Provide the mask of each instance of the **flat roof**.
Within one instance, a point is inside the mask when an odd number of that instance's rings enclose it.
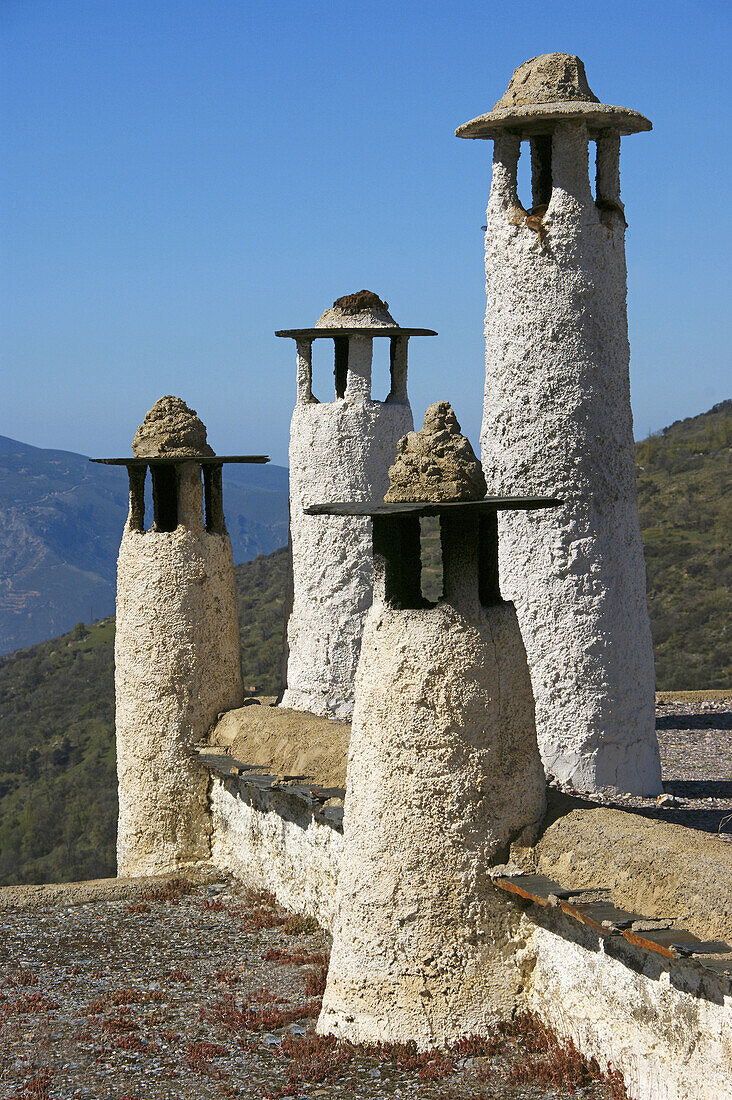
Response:
[[[322,338],[336,338],[340,336],[396,337],[427,336],[436,336],[437,332],[429,329],[415,328],[404,328],[397,326],[346,327],[293,329],[289,330],[275,330],[275,337],[306,338],[311,339]]]
[[[219,465],[227,463],[249,463],[264,464],[270,462],[269,455],[246,455],[230,456],[208,455],[172,455],[170,456],[161,456],[141,457],[133,456],[121,458],[105,458],[89,459],[94,463],[113,465],[136,466],[171,465],[179,465],[192,462],[196,462],[202,465]]]
[[[535,497],[531,496],[519,497],[486,496],[482,499],[473,501],[431,502],[346,502],[314,504],[304,508],[305,513],[310,515],[363,516],[368,517],[406,515],[431,516],[457,509],[468,509],[483,512],[493,512],[499,510],[529,510],[553,507],[563,503],[563,499],[552,497]]]

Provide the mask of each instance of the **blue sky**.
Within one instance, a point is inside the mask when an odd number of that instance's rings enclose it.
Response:
[[[106,455],[127,453],[136,425],[159,394],[176,392],[198,410],[219,453],[267,452],[284,464],[294,391],[294,345],[273,337],[273,329],[310,325],[335,297],[366,286],[386,297],[399,324],[437,328],[439,338],[412,342],[410,391],[417,421],[430,400],[451,399],[466,432],[477,443],[482,401],[484,292],[481,227],[490,184],[491,143],[455,140],[454,127],[493,106],[518,63],[556,49],[581,55],[593,90],[603,101],[638,108],[655,122],[653,132],[623,139],[622,194],[626,204],[633,403],[637,437],[730,396],[730,223],[725,192],[730,175],[728,44],[731,6],[717,3],[470,2],[252,3],[228,0],[1,0],[2,133],[1,433],[38,445]]]

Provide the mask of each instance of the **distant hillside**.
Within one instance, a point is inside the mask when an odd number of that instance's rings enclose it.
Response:
[[[107,620],[0,659],[0,883],[64,880],[114,874],[114,839],[117,808],[113,732],[113,620]],[[659,691],[732,686],[729,649],[730,585],[732,578],[730,467],[732,402],[727,401],[704,414],[677,423],[637,445],[639,498],[648,570],[649,596]],[[286,549],[236,567],[244,683],[265,694],[276,694],[282,685],[284,612],[289,563]]]
[[[639,505],[648,579],[648,599],[653,635],[658,690],[729,687],[732,682],[732,402],[728,399],[701,415],[679,421],[636,445]]]
[[[114,612],[116,558],[127,511],[127,478],[124,469],[91,464],[85,456],[63,451],[40,449],[0,436],[0,655],[57,635],[81,621],[104,617]],[[269,466],[229,466],[225,468],[225,508],[236,561],[245,561],[287,543],[288,510],[288,472],[283,467]]]

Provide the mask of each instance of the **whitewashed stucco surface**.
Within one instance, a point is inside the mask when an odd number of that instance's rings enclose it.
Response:
[[[721,979],[687,963],[676,964],[671,975],[649,952],[645,957],[645,973],[607,955],[602,943],[594,950],[535,925],[526,917],[521,924],[527,944],[518,958],[526,980],[523,998],[525,1007],[536,1012],[564,1038],[572,1038],[584,1055],[596,1057],[603,1068],[609,1063],[622,1071],[629,1095],[636,1100],[732,1100],[732,995],[723,989]],[[643,965],[643,955],[628,947],[627,955]]]
[[[544,814],[544,778],[535,738],[529,673],[514,610],[508,603],[483,609],[476,602],[471,615],[445,602],[426,609],[396,610],[377,600],[368,614],[357,675],[344,814],[344,832],[332,955],[318,1031],[354,1041],[417,1041],[423,1046],[476,1032],[512,1010],[520,981],[512,959],[510,912],[486,884],[486,867],[496,852]]]
[[[190,748],[204,737],[219,712],[241,704],[242,694],[240,651],[232,554],[228,534],[209,534],[204,528],[200,466],[192,462],[180,468],[179,503],[180,524],[173,532],[135,531],[126,525],[119,554],[115,654],[116,731],[119,798],[118,839],[118,874],[131,876],[164,873],[191,861],[209,858],[211,823],[207,802],[208,774]]]
[[[292,417],[290,441],[290,521],[293,561],[293,605],[288,624],[288,649],[287,687],[282,706],[340,719],[350,718],[353,710],[353,687],[366,612],[371,604],[373,577],[371,520],[358,517],[305,516],[304,505],[342,501],[356,502],[382,499],[388,485],[388,469],[394,459],[398,440],[414,426],[408,403],[373,401],[358,394],[328,403],[297,403]]]
[[[294,815],[286,810],[284,797],[280,800],[282,813],[273,808],[278,796],[263,796],[240,787],[236,780],[213,778],[210,793],[212,820],[211,860],[215,865],[255,888],[270,891],[283,906],[315,917],[323,927],[332,928],[335,908],[336,885],[342,845],[342,835],[332,827],[318,823],[307,813]]]
[[[519,138],[505,135],[495,141],[493,182],[487,213],[485,256],[487,305],[485,321],[486,371],[481,447],[489,494],[554,494],[564,499],[564,506],[545,512],[500,514],[500,562],[502,595],[515,603],[531,669],[539,744],[547,771],[583,791],[607,786],[650,796],[661,792],[659,759],[654,727],[654,665],[646,600],[644,559],[638,519],[629,382],[624,226],[621,211],[598,211],[589,184],[587,130],[582,122],[567,122],[554,128],[552,159],[553,191],[543,222],[548,236],[543,250],[536,231],[513,223]],[[619,202],[618,138],[604,139],[598,188],[607,200]]]

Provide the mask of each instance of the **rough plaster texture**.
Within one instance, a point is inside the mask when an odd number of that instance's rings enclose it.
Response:
[[[410,432],[399,441],[396,460],[389,470],[389,488],[384,498],[386,502],[412,501],[468,501],[480,499],[486,495],[486,485],[482,469],[467,438],[461,435],[459,423],[449,403],[444,401],[432,404],[426,409],[423,428],[418,432]]]
[[[605,941],[598,943],[578,926],[569,938],[565,920],[550,913],[542,915],[543,928],[525,916],[520,929],[527,945],[516,957],[524,979],[523,1006],[537,1013],[563,1037],[571,1037],[582,1053],[621,1070],[630,1096],[637,1100],[730,1100],[732,1096],[732,999],[728,981],[686,962],[674,963],[672,969],[648,953],[645,957],[625,943],[611,947],[618,955],[613,958]]]
[[[358,672],[348,769],[343,842],[333,949],[318,1031],[358,1041],[413,1039],[424,1046],[479,1031],[495,1018],[511,1012],[520,982],[514,965],[510,913],[486,879],[487,866],[512,839],[541,818],[544,807],[544,780],[535,740],[532,696],[524,651],[513,607],[505,604],[465,613],[448,603],[417,610],[394,610],[377,598],[367,617]]]
[[[515,602],[531,668],[539,742],[546,770],[581,790],[609,787],[647,795],[661,792],[660,767],[654,725],[654,666],[645,590],[645,573],[637,507],[629,385],[624,228],[617,176],[618,135],[602,137],[597,192],[611,207],[598,211],[589,187],[587,130],[582,122],[558,123],[553,132],[551,200],[542,221],[547,235],[543,247],[537,233],[515,223],[518,136],[497,136],[486,232],[486,377],[481,447],[489,494],[531,493],[564,497],[565,505],[547,512],[504,512],[500,519],[501,588],[504,596]]]
[[[382,498],[388,487],[388,471],[400,438],[413,428],[411,410],[404,394],[404,403],[372,401],[368,395],[370,383],[371,340],[352,337],[349,382],[345,397],[330,403],[298,402],[293,413],[290,438],[290,521],[293,561],[293,604],[288,626],[287,688],[281,705],[347,720],[353,711],[353,687],[365,616],[372,599],[373,569],[370,520],[366,518],[309,516],[302,510],[309,504],[343,501],[365,501]]]
[[[119,788],[118,873],[127,876],[165,873],[181,864],[209,857],[211,825],[207,804],[208,775],[191,751],[191,746],[202,739],[220,711],[239,705],[242,697],[240,653],[232,554],[228,534],[208,534],[204,528],[200,465],[188,462],[179,469],[179,525],[174,532],[135,531],[126,525],[119,554],[115,658],[117,762]]]
[[[305,712],[279,707],[248,705],[224,713],[211,732],[209,741],[212,746],[229,749],[231,756],[252,766],[271,770],[276,774],[305,776],[323,788],[345,788],[348,751],[351,728],[349,723],[331,720]]]
[[[336,887],[343,836],[332,827],[316,822],[307,811],[293,812],[291,802],[270,792],[260,793],[244,789],[236,780],[213,778],[210,796],[212,823],[211,860],[218,868],[232,874],[253,888],[268,890],[285,907],[314,916],[323,927],[332,928],[335,907]]]
[[[194,411],[180,398],[170,395],[166,395],[157,400],[136,432],[132,446],[133,454],[137,457],[149,457],[203,455],[212,456],[214,452],[207,442],[207,432],[205,426]]]
[[[562,815],[547,825],[536,846],[525,851],[523,861],[528,871],[537,871],[576,889],[609,889],[616,905],[648,917],[674,918],[676,923],[704,940],[721,940],[732,944],[732,845],[695,830],[617,810],[585,804],[575,809],[577,800],[561,799]]]
[[[583,62],[575,55],[552,53],[533,58],[517,67],[512,76],[506,91],[495,105],[495,109],[533,105],[541,105],[548,102],[600,102],[589,87]]]
[[[576,55],[553,53],[533,58],[519,66],[514,72],[507,90],[494,106],[493,110],[459,127],[456,132],[458,136],[468,138],[482,138],[495,136],[507,127],[533,133],[546,133],[549,126],[560,121],[580,118],[595,130],[610,127],[623,134],[651,129],[651,122],[638,112],[627,108],[601,104],[589,87],[583,63]]]

